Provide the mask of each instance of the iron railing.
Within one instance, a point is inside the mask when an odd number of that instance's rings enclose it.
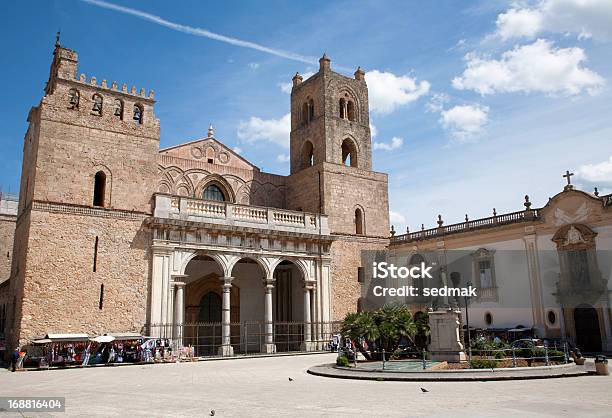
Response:
[[[222,338],[222,322],[201,322],[199,323],[169,324],[147,324],[143,331],[143,335],[170,340],[170,346],[177,349],[188,346],[196,357],[209,357],[221,355],[223,343]],[[310,326],[309,350],[325,350],[334,335],[339,333],[341,322],[273,322],[272,342],[277,353],[304,351],[305,328]],[[232,346],[234,355],[245,355],[268,354],[263,348],[266,343],[266,321],[244,321],[230,323],[230,345]]]

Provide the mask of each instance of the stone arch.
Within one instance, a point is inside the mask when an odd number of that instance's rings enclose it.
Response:
[[[210,185],[213,184],[220,188],[223,193],[225,197],[227,202],[234,203],[236,202],[236,195],[232,187],[228,181],[222,176],[217,174],[210,174],[202,179],[195,188],[194,195],[195,198],[202,199],[204,190]]]
[[[314,153],[314,145],[310,140],[306,140],[303,144],[301,148],[300,155],[300,165],[302,169],[310,167],[315,164]]]
[[[258,256],[252,256],[236,256],[230,261],[228,265],[228,269],[230,276],[231,276],[236,265],[242,260],[248,259],[254,261],[260,268],[264,276],[262,279],[269,277],[271,274],[269,270],[269,266]]]
[[[193,251],[183,258],[179,271],[179,275],[185,275],[185,271],[190,261],[197,257],[209,257],[217,263],[221,270],[224,276],[229,276],[230,272],[228,268],[230,260],[222,255],[213,252],[201,251]]]
[[[160,180],[162,181],[158,182],[157,192],[160,193],[170,194],[172,187],[170,183],[166,180]]]
[[[352,121],[360,121],[361,117],[361,111],[360,113],[361,105],[358,96],[354,90],[350,87],[345,85],[346,86],[341,86],[338,92],[338,97],[345,100],[345,111],[346,111],[344,119]],[[349,104],[352,103],[351,108],[352,115],[350,114],[349,109]]]
[[[354,210],[355,235],[365,235],[366,233],[365,211],[361,205],[355,205]]]
[[[341,147],[341,163],[344,165],[349,165],[352,167],[359,167],[359,158],[358,156],[359,152],[357,144],[355,140],[350,137],[346,137],[342,142]]]
[[[103,195],[103,205],[93,205],[95,206],[110,207],[112,203],[112,173],[109,167],[103,164],[99,163],[94,163],[92,171],[90,175],[90,180],[91,190],[90,195],[92,198],[92,204],[95,199],[96,187],[96,179],[99,174],[102,173],[104,174],[104,185],[102,193]]]
[[[299,259],[291,257],[280,257],[272,264],[271,269],[272,275],[277,267],[284,261],[289,262],[295,265],[302,275],[302,281],[305,282],[311,280],[310,275],[307,267],[303,261]]]

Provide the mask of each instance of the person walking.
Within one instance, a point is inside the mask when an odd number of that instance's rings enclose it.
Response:
[[[11,356],[11,371],[14,372],[16,371],[16,367],[19,360],[20,355],[20,351],[18,347],[17,346]]]

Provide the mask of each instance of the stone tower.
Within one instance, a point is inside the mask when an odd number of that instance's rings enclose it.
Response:
[[[332,246],[332,306],[334,319],[341,319],[346,313],[357,309],[360,290],[357,275],[362,250],[380,249],[389,244],[388,182],[386,174],[372,171],[371,136],[369,122],[368,93],[364,71],[358,68],[353,78],[332,71],[330,58],[323,54],[318,72],[305,81],[298,73],[293,78],[293,86],[291,94],[291,118],[290,151],[291,173],[288,180],[287,200],[289,209],[319,212],[329,215],[329,227],[336,240]]]
[[[353,79],[331,71],[330,60],[325,54],[320,60],[320,71],[304,82],[298,73],[293,78],[293,87],[291,97],[291,173],[295,173],[311,165],[323,162],[348,165],[371,171],[371,137],[369,123],[368,94],[364,71],[358,68]]]
[[[159,123],[154,114],[153,93],[137,92],[135,87],[128,91],[126,84],[118,88],[117,83],[98,82],[94,76],[86,80],[84,75],[77,76],[78,53],[60,45],[58,36],[44,96],[38,106],[32,108],[28,117],[29,125],[24,141],[19,211],[16,229],[11,287],[14,309],[8,324],[11,344],[21,344],[30,339],[54,332],[83,332],[94,334],[110,330],[139,331],[146,319],[148,275],[149,271],[149,239],[142,220],[151,212],[151,198],[156,178],[156,157],[159,147]]]

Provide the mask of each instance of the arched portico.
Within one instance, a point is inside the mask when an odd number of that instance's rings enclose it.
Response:
[[[151,324],[163,324],[150,326],[151,335],[175,339],[177,347],[193,345],[197,355],[233,355],[234,351],[275,353],[279,339],[278,351],[311,350],[315,348],[323,320],[329,320],[329,297],[322,298],[321,290],[329,291],[329,266],[317,270],[317,260],[313,257],[282,256],[261,251],[243,252],[221,251],[217,249],[175,248],[155,248],[151,292],[151,306],[157,308],[151,311]],[[325,284],[317,287],[317,280],[321,278],[320,270],[325,272]]]

